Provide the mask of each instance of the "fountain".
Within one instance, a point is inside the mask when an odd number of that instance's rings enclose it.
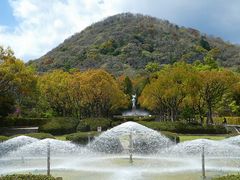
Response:
[[[202,175],[208,178],[234,172],[239,172],[240,158],[240,136],[219,141],[215,141],[203,139],[189,141],[177,144],[171,141],[160,133],[134,122],[126,122],[103,133],[85,146],[81,146],[70,142],[51,139],[40,140],[24,136],[17,137],[7,141],[0,143],[0,151],[3,152],[0,156],[0,175],[14,173],[20,173],[47,174],[47,154],[50,154],[49,161],[49,168],[51,160],[51,174],[54,176],[60,176],[64,179],[78,180],[79,179],[85,179],[89,180],[94,179],[120,179],[125,180],[140,179],[160,179],[171,180],[176,179],[180,180],[191,179],[202,179]],[[24,156],[24,161],[20,158]]]
[[[137,109],[136,106],[136,98],[137,98],[136,94],[134,95],[132,95],[132,109],[130,111],[126,111],[122,113],[122,116],[149,116],[149,112],[145,111],[146,110]]]

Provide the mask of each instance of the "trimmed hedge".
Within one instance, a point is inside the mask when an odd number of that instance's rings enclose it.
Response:
[[[177,122],[150,122],[140,121],[139,123],[145,126],[155,130],[162,131],[168,131],[177,133],[190,134],[226,134],[227,132],[225,128],[225,127],[218,125],[220,126],[208,126],[194,125],[189,123]]]
[[[0,127],[8,127],[25,126],[39,126],[44,124],[49,120],[46,118],[2,118],[4,119],[0,119]]]
[[[52,134],[46,133],[30,133],[28,134],[24,134],[24,136],[27,136],[39,139],[44,139],[48,138],[55,139],[55,138]],[[13,136],[16,137],[21,135],[16,135],[18,136]]]
[[[0,143],[5,141],[9,139],[9,137],[5,136],[0,136]]]
[[[113,122],[109,119],[101,118],[86,118],[88,119],[84,119],[80,120],[80,121],[77,127],[77,131],[85,132],[92,131],[97,131],[97,127],[100,127],[101,125],[102,131],[109,129],[107,128],[111,128],[111,122]]]
[[[49,133],[55,135],[60,135],[72,133],[76,131],[77,123],[78,125],[78,120],[74,118],[58,117],[54,118],[53,118],[47,122],[47,123],[39,127],[39,131],[42,132]]]
[[[51,176],[44,175],[40,175],[26,174],[14,174],[12,175],[0,176],[0,180],[55,180],[59,179],[60,180],[59,178],[55,178]]]
[[[66,137],[66,141],[67,140],[77,143],[82,144],[87,144],[88,142],[88,138],[89,136],[91,141],[94,137],[99,135],[101,133],[94,131],[90,131],[92,132],[79,132],[67,135]]]
[[[156,117],[157,116],[114,116],[113,119],[115,121],[123,121],[121,122],[126,121],[136,121],[134,122],[143,121],[155,121]]]
[[[224,176],[222,177],[214,178],[211,180],[240,180],[240,174],[236,175],[230,175]]]
[[[225,117],[227,121],[227,124],[238,125],[240,125],[240,117]],[[222,124],[223,123],[224,117],[213,117],[213,122],[218,124]]]

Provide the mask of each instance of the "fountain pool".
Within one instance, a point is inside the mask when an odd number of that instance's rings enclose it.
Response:
[[[177,144],[174,143],[159,133],[134,122],[127,122],[103,133],[89,144],[85,146],[80,146],[67,141],[62,141],[51,139],[38,140],[33,138],[22,136],[0,143],[1,154],[0,161],[0,174],[21,173],[46,174],[47,160],[46,156],[47,152],[47,144],[50,144],[51,152],[51,174],[56,177],[59,176],[65,180],[69,180],[88,179],[86,180],[96,179],[137,180],[146,179],[153,180],[158,179],[171,180],[175,179],[182,180],[202,179],[201,174],[201,149],[204,145],[205,151],[205,158],[206,174],[208,179],[217,176],[226,174],[239,172],[240,164],[240,136],[220,141],[200,140],[189,141]],[[129,163],[129,142],[128,140],[130,131],[132,133],[133,155],[133,163]]]

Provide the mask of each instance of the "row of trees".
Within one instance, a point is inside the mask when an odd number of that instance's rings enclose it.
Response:
[[[0,116],[5,116],[9,114],[35,117],[38,116],[72,116],[81,118],[88,117],[108,117],[114,114],[120,114],[123,109],[131,108],[131,95],[136,93],[138,97],[138,106],[148,109],[154,114],[158,115],[163,120],[170,120],[175,121],[181,118],[186,119],[198,119],[202,122],[207,116],[207,124],[213,123],[213,115],[240,115],[240,77],[238,73],[226,69],[220,68],[214,60],[215,49],[208,52],[204,59],[203,63],[197,61],[192,65],[182,62],[171,65],[166,65],[162,67],[155,63],[151,63],[146,66],[147,76],[137,76],[131,79],[125,76],[115,77],[103,70],[98,69],[81,72],[75,69],[67,71],[61,70],[56,70],[42,74],[37,74],[31,66],[26,66],[22,61],[15,58],[13,52],[9,49],[0,48]]]
[[[13,52],[9,49],[0,48],[0,117],[10,115],[8,114],[27,116],[72,116],[79,117],[102,116],[107,117],[115,113],[119,110],[128,106],[128,97],[121,89],[115,78],[104,70],[92,70],[81,72],[73,69],[69,73],[62,70],[56,70],[43,74],[37,74],[31,66],[26,66],[22,61],[15,58]]]
[[[207,123],[209,124],[213,123],[213,113],[217,110],[224,115],[232,115],[235,113],[239,112],[239,95],[240,82],[239,75],[229,70],[218,68],[211,62],[212,66],[199,63],[192,65],[181,62],[166,66],[161,70],[155,73],[150,82],[144,89],[140,98],[140,102],[142,106],[151,110],[160,115],[161,119],[165,119],[174,121],[182,117],[190,119],[194,119],[199,118],[203,123],[204,116],[207,116]]]
[[[56,70],[39,77],[39,83],[38,81],[39,88],[43,102],[48,103],[43,105],[43,107],[50,107],[57,115],[64,116],[87,117],[93,116],[100,117],[107,117],[116,112],[120,109],[126,107],[128,102],[127,96],[120,90],[119,86],[114,78],[110,74],[103,70],[91,70],[83,72],[73,72],[71,73],[60,70]]]

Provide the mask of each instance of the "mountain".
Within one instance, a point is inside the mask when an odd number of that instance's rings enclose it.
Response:
[[[173,24],[166,20],[162,20],[152,17],[138,14],[124,13],[109,17],[88,27],[79,33],[77,33],[67,39],[62,43],[37,60],[28,62],[36,67],[40,71],[46,71],[57,68],[69,69],[70,68],[77,68],[84,70],[91,68],[103,68],[117,75],[124,73],[132,74],[138,71],[142,71],[148,62],[156,62],[160,64],[164,64],[173,63],[177,61],[182,60],[192,63],[196,60],[202,61],[204,54],[214,48],[218,48],[220,52],[216,57],[219,64],[226,67],[235,67],[240,66],[240,47],[224,41],[221,39],[203,34],[197,30],[192,28],[179,27],[178,25]]]

